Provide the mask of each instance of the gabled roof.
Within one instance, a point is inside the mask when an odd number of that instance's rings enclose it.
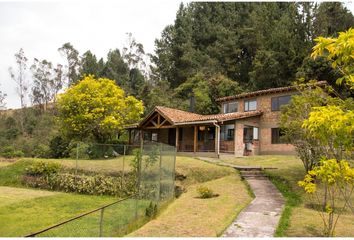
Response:
[[[296,86],[285,86],[287,87],[269,88],[271,89],[260,90],[252,92],[248,92],[239,94],[233,96],[229,96],[216,99],[217,102],[221,102],[239,99],[252,97],[269,94],[276,93],[286,92],[293,91],[297,91]],[[312,85],[320,86],[324,86],[329,84],[325,81],[319,81]],[[308,84],[309,86],[312,84]]]
[[[199,123],[199,124],[216,122],[214,123],[220,122],[239,119],[262,115],[262,111],[238,112],[221,114],[207,115],[202,115],[198,114],[177,109],[166,107],[160,106],[156,106],[154,110],[149,113],[140,123],[140,125],[130,126],[126,128],[132,128],[139,127],[143,126],[146,121],[156,112],[157,112],[166,119],[173,125],[183,125]]]

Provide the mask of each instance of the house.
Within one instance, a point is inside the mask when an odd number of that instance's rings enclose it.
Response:
[[[295,150],[293,145],[284,143],[281,138],[282,132],[279,127],[280,113],[280,107],[287,104],[291,100],[291,96],[298,93],[297,89],[293,86],[289,86],[256,91],[220,98],[216,100],[220,105],[221,113],[213,115],[202,115],[194,113],[166,107],[158,106],[152,111],[138,124],[128,127],[129,133],[129,144],[138,144],[141,140],[150,141],[156,141],[176,146],[177,152],[182,153],[188,153],[198,155],[208,155],[233,154],[236,156],[270,154],[295,154]],[[320,86],[327,85],[327,82],[322,81],[315,84]]]

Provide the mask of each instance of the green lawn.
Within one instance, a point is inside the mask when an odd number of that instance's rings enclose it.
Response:
[[[303,179],[305,172],[303,165],[300,159],[294,156],[283,156],[271,155],[267,156],[258,156],[234,158],[229,157],[223,161],[242,166],[248,166],[252,165],[266,167],[273,167],[278,169],[269,169],[265,170],[266,173],[281,191],[287,200],[287,204],[282,216],[280,224],[277,231],[277,236],[298,237],[308,237],[321,236],[322,225],[322,221],[317,212],[310,207],[311,202],[302,189],[297,184],[298,181]],[[338,222],[336,230],[336,236],[345,237],[354,237],[354,215],[348,211],[342,215]],[[352,198],[352,202],[354,202],[354,195]]]
[[[151,221],[136,231],[127,236],[131,237],[213,237],[220,236],[223,231],[229,226],[239,213],[252,199],[245,185],[241,180],[237,171],[231,168],[219,166],[188,157],[177,157],[176,168],[177,173],[186,177],[176,183],[185,188],[185,192],[177,199],[166,208],[156,219]],[[220,196],[214,198],[206,199],[197,198],[198,195],[196,190],[200,185],[207,186]]]

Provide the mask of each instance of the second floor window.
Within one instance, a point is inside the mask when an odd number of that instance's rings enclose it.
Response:
[[[285,96],[273,97],[271,100],[271,105],[272,111],[279,111],[281,106],[286,105],[290,102],[291,98],[290,94]]]
[[[256,99],[251,99],[253,100],[245,100],[245,106],[244,111],[255,111],[257,108],[257,103]]]
[[[237,112],[238,110],[238,106],[237,102],[227,102],[229,103],[224,103],[223,106],[223,113],[228,113]]]

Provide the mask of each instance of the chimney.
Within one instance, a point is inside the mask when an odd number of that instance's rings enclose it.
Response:
[[[195,97],[193,93],[192,93],[190,97],[190,106],[189,111],[194,113],[195,111]]]

